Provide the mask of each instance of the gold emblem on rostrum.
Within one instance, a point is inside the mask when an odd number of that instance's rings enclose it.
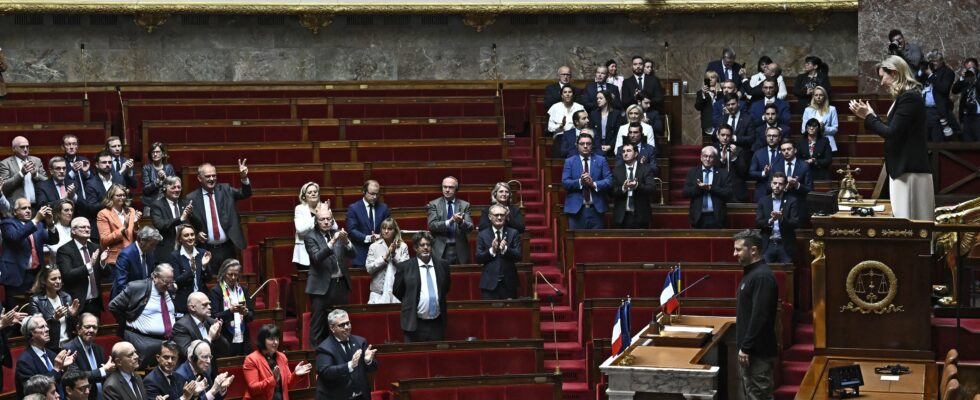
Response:
[[[898,280],[892,269],[883,263],[875,260],[869,260],[856,264],[848,274],[845,285],[846,291],[850,302],[840,308],[840,312],[850,311],[865,314],[884,314],[905,311],[903,306],[892,304],[898,290]]]

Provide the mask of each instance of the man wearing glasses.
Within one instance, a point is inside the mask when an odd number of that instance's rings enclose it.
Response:
[[[172,328],[176,320],[172,294],[172,288],[174,280],[173,269],[169,264],[163,263],[155,267],[150,278],[131,282],[109,303],[109,309],[114,315],[119,327],[118,335],[134,345],[142,360],[140,369],[146,368],[148,360],[153,359],[160,350],[161,342],[172,338]]]
[[[42,206],[35,215],[32,211],[31,204],[28,199],[21,197],[14,201],[14,217],[5,219],[0,224],[0,232],[3,232],[3,252],[0,258],[0,283],[6,287],[6,297],[4,301],[8,308],[12,307],[11,301],[16,293],[26,293],[33,285],[40,267],[46,265],[43,247],[46,244],[50,245],[59,243],[59,234],[54,227],[53,214],[51,208],[47,206]]]
[[[483,266],[480,282],[481,298],[487,300],[512,299],[517,298],[519,282],[516,270],[516,263],[520,261],[522,254],[519,233],[515,229],[505,226],[505,223],[509,209],[499,204],[495,204],[490,207],[490,219],[492,228],[479,231],[477,239],[477,262]]]
[[[28,139],[22,136],[18,136],[13,139],[12,144],[14,155],[0,162],[0,178],[4,179],[2,190],[5,195],[11,198],[26,197],[32,205],[37,204],[35,184],[48,179],[40,158],[28,155],[30,146]]]
[[[344,310],[334,309],[327,317],[331,334],[318,345],[316,351],[316,366],[318,377],[316,385],[316,399],[359,400],[365,400],[371,398],[371,392],[366,373],[376,371],[378,367],[375,357],[377,350],[367,343],[366,339],[352,334],[352,326],[348,315]]]
[[[562,177],[562,184],[567,192],[564,208],[564,212],[568,217],[568,225],[570,229],[602,229],[604,225],[603,216],[607,209],[606,196],[612,185],[612,178],[606,159],[595,155],[592,150],[593,142],[592,134],[580,134],[576,140],[578,154],[570,157],[565,160]]]
[[[561,66],[558,70],[558,82],[553,83],[546,86],[543,100],[545,109],[549,108],[556,103],[561,102],[561,92],[564,87],[572,84],[571,73],[570,67],[566,66]],[[573,98],[578,98],[580,94],[578,90],[573,87]]]
[[[90,240],[92,231],[91,224],[86,217],[75,217],[70,224],[70,229],[72,241],[58,248],[56,255],[56,260],[64,282],[64,289],[74,299],[78,299],[82,304],[81,311],[98,315],[103,311],[101,280],[104,275],[110,273],[106,263],[108,252],[102,252],[97,244]]]

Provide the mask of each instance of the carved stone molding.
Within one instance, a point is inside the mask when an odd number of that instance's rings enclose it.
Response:
[[[313,13],[309,14],[301,14],[298,18],[300,25],[310,30],[312,34],[317,35],[321,28],[325,28],[332,24],[335,14],[331,13]]]
[[[798,24],[806,26],[808,31],[812,32],[816,30],[816,28],[829,20],[829,13],[821,10],[805,10],[801,11],[795,11],[791,13]]]
[[[654,11],[648,11],[644,12],[629,13],[628,15],[629,22],[633,24],[638,25],[643,32],[647,32],[652,26],[660,22],[662,18],[662,14]]]
[[[483,31],[484,28],[494,23],[497,16],[495,13],[468,13],[463,15],[463,23],[475,29],[478,33]]]
[[[170,15],[168,14],[146,13],[137,13],[134,17],[134,22],[149,33],[153,33],[153,30],[161,26],[166,22]]]

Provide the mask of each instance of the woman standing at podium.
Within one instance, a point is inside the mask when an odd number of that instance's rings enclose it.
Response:
[[[932,220],[934,215],[934,191],[926,140],[926,108],[921,90],[922,86],[913,76],[907,63],[899,56],[888,56],[878,66],[877,71],[880,78],[880,85],[888,91],[895,100],[887,114],[887,123],[881,120],[867,102],[862,100],[851,100],[849,107],[854,114],[864,120],[865,129],[875,133],[884,139],[885,168],[888,174],[891,205],[894,217],[918,220]]]

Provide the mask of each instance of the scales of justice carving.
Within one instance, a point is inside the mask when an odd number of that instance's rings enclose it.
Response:
[[[848,274],[845,286],[849,300],[848,304],[840,308],[840,312],[850,311],[865,314],[885,314],[905,311],[903,306],[891,304],[898,292],[898,280],[893,270],[882,262],[872,260],[868,260],[855,265]]]

